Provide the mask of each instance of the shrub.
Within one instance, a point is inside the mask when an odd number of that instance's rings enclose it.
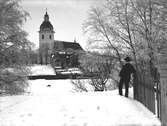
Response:
[[[20,94],[26,92],[26,90],[28,87],[27,78],[26,76],[28,71],[26,69],[22,68],[7,68],[9,69],[4,69],[2,70],[1,68],[0,73],[0,93],[13,95],[16,94]]]

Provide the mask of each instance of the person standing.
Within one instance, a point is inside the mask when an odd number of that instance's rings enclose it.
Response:
[[[130,62],[131,61],[132,61],[130,57],[126,57],[124,60],[126,61],[125,66],[124,64],[119,74],[120,78],[119,87],[119,95],[122,95],[122,92],[123,84],[125,84],[125,97],[128,97],[129,91],[129,83],[131,78],[131,74],[136,72],[133,66]]]

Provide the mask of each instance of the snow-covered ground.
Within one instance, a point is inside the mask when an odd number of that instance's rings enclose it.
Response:
[[[55,71],[54,70],[51,66],[52,65],[35,65],[30,67],[31,71],[31,75],[55,75]]]
[[[113,91],[99,92],[74,93],[73,87],[70,80],[31,80],[29,82],[31,86],[29,90],[32,92],[28,95],[14,96],[8,96],[0,97],[0,126],[117,126],[121,125],[134,126],[132,125],[139,126],[160,126],[160,121],[146,108],[141,104],[132,98],[134,90],[130,89],[130,98],[126,98],[118,95],[118,91],[116,90]]]

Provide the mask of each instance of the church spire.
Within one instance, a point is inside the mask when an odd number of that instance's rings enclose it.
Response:
[[[49,21],[49,15],[47,13],[47,9],[46,7],[46,12],[44,16],[44,21]]]
[[[53,31],[53,27],[50,21],[49,20],[49,16],[46,8],[46,11],[44,15],[44,20],[40,26],[40,31],[43,31],[48,30]]]
[[[76,36],[74,39],[74,43],[78,43],[76,41]]]

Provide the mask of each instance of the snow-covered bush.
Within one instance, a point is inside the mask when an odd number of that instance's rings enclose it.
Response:
[[[27,86],[28,88],[27,78],[26,76],[28,72],[28,70],[21,68],[23,69],[19,68],[7,68],[9,69],[5,68],[7,69],[0,69],[0,93],[7,94],[18,94],[26,92]]]

